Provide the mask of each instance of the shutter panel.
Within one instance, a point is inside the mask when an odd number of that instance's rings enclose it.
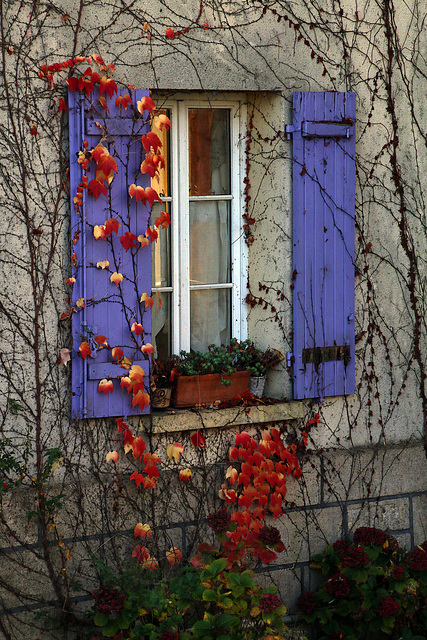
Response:
[[[128,375],[128,371],[120,366],[112,357],[111,349],[98,349],[94,337],[100,335],[106,336],[109,347],[121,347],[125,356],[143,368],[145,390],[149,392],[149,361],[140,350],[141,345],[151,341],[151,309],[138,301],[145,291],[151,296],[151,248],[137,243],[137,247],[125,251],[119,238],[129,231],[137,236],[145,233],[150,220],[150,206],[129,198],[128,187],[133,183],[146,188],[150,183],[150,177],[139,172],[144,153],[140,137],[150,129],[148,111],[144,112],[145,119],[137,111],[136,104],[146,92],[133,92],[132,102],[126,110],[115,105],[115,97],[106,96],[108,112],[104,110],[98,99],[99,89],[93,95],[84,96],[77,92],[69,92],[71,221],[72,255],[72,274],[76,279],[73,289],[73,306],[77,311],[73,316],[72,393],[72,418],[83,418],[140,414],[139,406],[132,407],[132,394],[120,387],[119,377]],[[78,153],[84,149],[84,141],[88,141],[88,150],[102,143],[116,160],[118,169],[108,189],[107,197],[101,193],[97,199],[84,188],[83,193],[83,204],[76,210],[73,199],[83,175],[87,175],[89,183],[95,176],[95,163],[90,161],[91,171],[85,174],[78,163]],[[112,233],[109,239],[94,239],[93,227],[104,223],[109,218],[117,219],[121,225],[117,234]],[[98,393],[99,381],[105,378],[113,380],[113,394]],[[82,358],[78,351],[82,340],[90,343],[93,357]],[[143,325],[143,334],[139,337],[129,331],[134,321]],[[110,282],[110,277],[115,270],[123,275],[123,281],[119,286]],[[97,269],[96,263],[109,260],[109,268]],[[84,298],[85,306],[80,311],[76,305],[78,298]],[[125,90],[118,94],[131,93]]]
[[[293,96],[293,217],[293,267],[294,395],[295,399],[331,396],[355,393],[354,304],[354,233],[355,199],[355,94],[349,93],[321,92],[295,92]]]

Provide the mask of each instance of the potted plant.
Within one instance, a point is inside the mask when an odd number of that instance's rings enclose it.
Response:
[[[170,404],[174,379],[178,375],[177,364],[177,356],[173,356],[164,360],[152,360],[151,383],[151,407],[158,409],[167,408]]]
[[[257,397],[262,397],[264,389],[267,371],[277,366],[284,357],[279,351],[271,348],[264,351],[254,345],[251,340],[247,340],[240,343],[236,342],[235,346],[240,350],[238,358],[239,360],[239,367],[244,368],[250,371],[249,387],[249,391]]]
[[[177,367],[179,373],[174,394],[174,403],[176,407],[188,407],[197,404],[210,404],[218,400],[228,400],[247,391],[250,373],[246,366],[240,362],[238,344],[237,340],[233,340],[229,346],[210,345],[206,353],[195,351],[187,352],[181,351]]]

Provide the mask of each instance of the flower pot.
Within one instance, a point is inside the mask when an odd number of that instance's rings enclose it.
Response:
[[[172,392],[172,388],[157,388],[152,392],[151,397],[151,404],[152,408],[165,408],[169,407],[171,399]]]
[[[249,375],[249,371],[240,371],[230,375],[212,374],[189,376],[179,376],[174,394],[173,401],[175,407],[180,408],[193,406],[199,404],[211,404],[216,401],[230,400],[236,396],[241,395],[248,389]],[[230,380],[232,385],[222,385],[221,382],[225,380]]]
[[[249,390],[255,397],[260,398],[263,396],[266,379],[266,376],[262,376],[258,377],[254,376],[250,376],[249,381]]]

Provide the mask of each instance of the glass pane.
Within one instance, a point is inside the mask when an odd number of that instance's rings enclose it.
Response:
[[[161,225],[158,230],[158,236],[157,240],[151,243],[152,271],[152,288],[170,286],[170,257],[171,253],[170,240],[170,226],[163,228]],[[162,210],[170,215],[171,209],[171,203],[155,203],[152,208],[151,217],[151,225],[154,225],[156,219],[161,217]]]
[[[230,230],[230,201],[192,201],[190,207],[190,285],[230,283],[230,257],[231,253]]]
[[[210,344],[227,344],[231,338],[230,333],[230,309],[231,289],[214,289],[212,290],[194,290],[190,292],[190,315],[191,349],[205,352]]]
[[[159,173],[155,177],[151,179],[151,185],[161,197],[170,196],[172,195],[171,190],[171,159],[170,136],[169,132],[165,128],[161,131],[153,125],[155,121],[153,119],[152,130],[159,138],[163,146],[157,150],[164,157],[165,163],[165,167],[159,169]],[[157,115],[164,114],[170,118],[171,115],[169,110],[162,109],[155,112]],[[155,149],[151,149],[152,153]]]
[[[229,194],[231,189],[230,170],[230,109],[190,109],[188,118],[189,134],[189,192],[190,196]]]
[[[154,301],[152,309],[152,343],[155,349],[154,357],[157,359],[164,359],[171,355],[170,345],[171,343],[171,311],[170,307],[171,297],[171,293],[161,292],[153,292],[152,296]]]

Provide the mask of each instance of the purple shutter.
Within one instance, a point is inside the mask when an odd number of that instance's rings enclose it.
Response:
[[[351,93],[321,92],[295,92],[293,96],[293,256],[294,399],[350,394],[355,390],[354,310],[354,229],[355,195],[355,95]]]
[[[132,102],[126,110],[115,105],[115,95],[110,99],[106,94],[108,113],[104,110],[98,99],[99,91],[85,97],[77,92],[69,92],[71,223],[72,252],[76,254],[72,266],[72,274],[76,279],[73,289],[73,306],[77,311],[73,316],[72,391],[72,418],[83,418],[140,414],[139,406],[132,408],[132,394],[121,388],[119,377],[128,374],[112,357],[111,349],[96,349],[95,336],[104,334],[110,347],[120,347],[129,359],[143,367],[145,391],[149,391],[149,361],[140,350],[141,345],[151,341],[151,308],[139,302],[143,292],[151,293],[151,249],[146,246],[124,250],[119,238],[127,231],[137,235],[145,234],[150,218],[150,207],[129,197],[128,190],[132,182],[145,188],[150,184],[149,175],[140,175],[140,166],[144,153],[140,136],[149,130],[148,112],[144,111],[145,118],[136,110],[136,102],[149,92],[133,91]],[[118,169],[106,195],[100,194],[96,201],[87,189],[83,189],[83,205],[76,211],[73,199],[84,174],[77,161],[79,151],[84,150],[84,140],[90,149],[102,142],[117,162]],[[116,218],[121,224],[117,234],[113,233],[110,240],[94,239],[93,226],[103,224],[109,218]],[[107,395],[98,392],[99,381],[105,378],[113,380],[114,391]],[[78,351],[82,340],[91,343],[93,357],[82,358]],[[134,321],[143,324],[143,334],[137,338],[130,330]],[[110,275],[116,271],[124,275],[121,285],[110,283]],[[91,171],[87,174],[89,183],[95,176],[95,162],[91,162]],[[96,263],[107,260],[111,264],[105,269],[96,268]],[[78,298],[85,298],[85,307],[80,311],[76,305]],[[118,93],[122,95],[131,91],[125,90]]]

